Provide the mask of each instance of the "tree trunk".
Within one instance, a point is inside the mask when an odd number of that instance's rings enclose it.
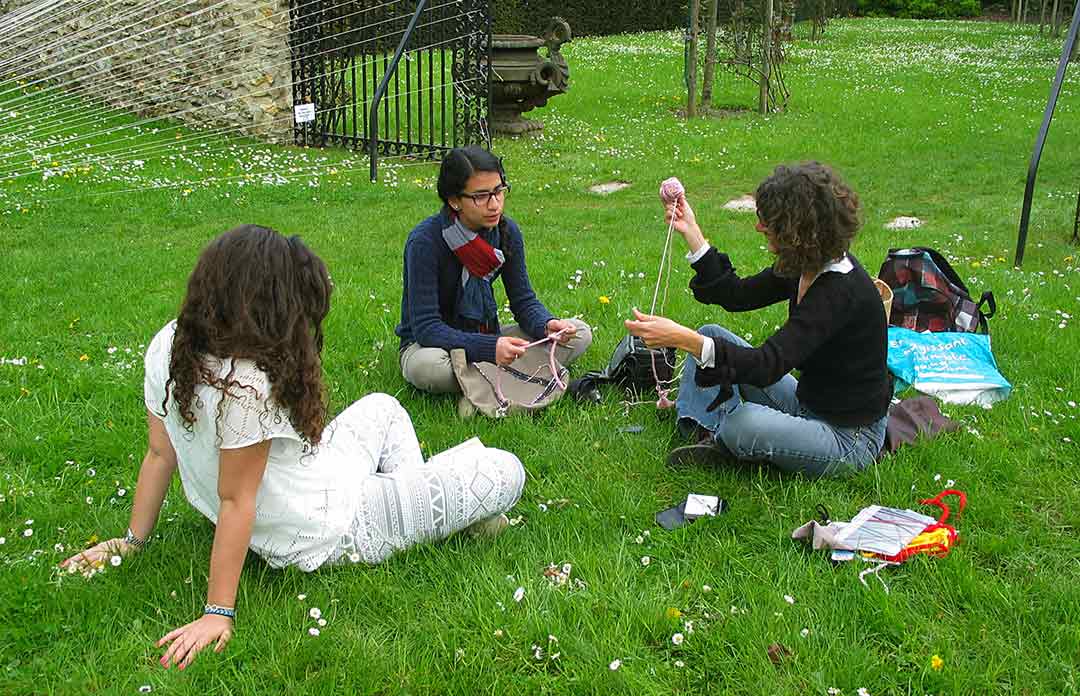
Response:
[[[1044,31],[1044,26],[1046,22],[1046,13],[1048,2],[1048,0],[1042,0],[1041,5],[1040,11],[1039,26],[1039,30],[1040,36]]]
[[[769,92],[771,72],[771,52],[773,40],[772,24],[773,8],[773,0],[764,0],[763,37],[762,67],[759,96],[759,113],[765,115],[769,110]]]
[[[697,85],[698,32],[699,28],[699,0],[690,0],[690,12],[687,61],[687,81],[688,95],[686,113],[687,119],[696,117]]]
[[[707,35],[706,54],[701,103],[706,106],[712,106],[714,78],[716,63],[716,53],[718,10],[719,0],[708,0]]]
[[[1019,0],[1011,0],[1010,9],[1010,20],[1014,22],[1017,20],[1017,13]]]

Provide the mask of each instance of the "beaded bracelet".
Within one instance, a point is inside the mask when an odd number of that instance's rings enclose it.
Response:
[[[234,608],[221,606],[213,604],[206,604],[204,607],[204,615],[218,615],[227,617],[231,619],[235,619],[236,613]]]
[[[124,542],[135,547],[136,548],[141,550],[147,543],[147,539],[141,539],[135,535],[131,528],[129,527],[123,539]]]

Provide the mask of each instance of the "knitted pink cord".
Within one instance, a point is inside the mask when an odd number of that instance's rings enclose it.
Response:
[[[559,387],[564,390],[568,387],[561,379],[555,358],[555,349],[558,345],[558,341],[567,330],[565,328],[538,340],[534,341],[522,347],[526,350],[530,348],[550,341],[551,345],[549,351],[549,368],[555,381]],[[501,366],[496,366],[495,393],[497,398],[502,405],[509,406],[509,401],[502,392],[501,385],[501,377],[502,371]]]

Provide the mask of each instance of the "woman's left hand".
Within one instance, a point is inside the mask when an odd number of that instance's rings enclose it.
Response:
[[[636,320],[625,320],[625,326],[630,334],[643,339],[648,348],[671,347],[688,350],[688,336],[697,333],[665,317],[645,314],[635,309],[633,309]]]
[[[231,618],[214,614],[206,614],[195,621],[174,630],[159,640],[156,646],[161,647],[166,644],[172,643],[159,662],[167,669],[175,663],[182,670],[189,666],[198,654],[212,642],[216,641],[214,652],[221,652],[232,636],[233,622]]]
[[[563,331],[558,340],[560,344],[565,345],[571,340],[576,333],[576,326],[568,320],[560,319],[552,319],[547,322],[546,327],[546,335],[551,335]]]

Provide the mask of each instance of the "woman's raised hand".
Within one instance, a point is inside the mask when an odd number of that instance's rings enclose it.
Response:
[[[676,202],[666,205],[665,222],[670,225],[685,238],[690,233],[698,228],[695,215],[685,196],[680,196]]]
[[[83,572],[93,569],[100,569],[110,562],[113,556],[125,556],[137,549],[122,538],[114,538],[99,543],[92,547],[70,557],[60,563],[60,567],[73,572]]]

